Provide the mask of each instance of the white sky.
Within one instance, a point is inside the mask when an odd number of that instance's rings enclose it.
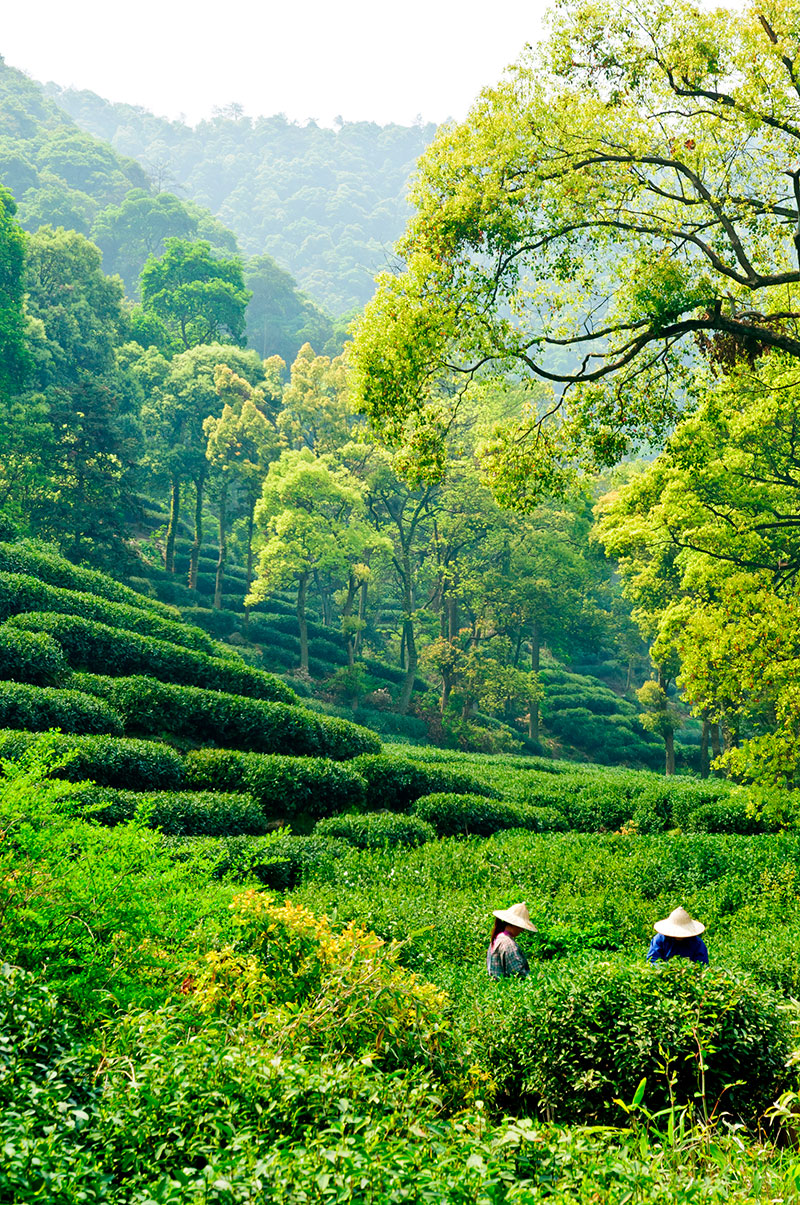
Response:
[[[420,115],[425,122],[463,117],[482,86],[494,83],[527,42],[537,42],[547,0],[406,0],[402,5],[369,0],[236,0],[228,5],[200,0],[142,0],[124,4],[114,0],[30,0],[25,5],[5,3],[0,24],[0,53],[9,65],[22,69],[37,80],[93,91],[107,99],[141,105],[162,116],[195,122],[211,114],[213,107],[238,101],[251,116],[283,113],[298,121],[313,118],[328,126],[336,118],[410,124]]]

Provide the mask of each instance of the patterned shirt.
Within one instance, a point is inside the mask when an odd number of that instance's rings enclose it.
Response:
[[[699,936],[679,939],[658,933],[652,939],[646,958],[652,963],[661,960],[668,960],[675,956],[681,957],[707,965],[709,960],[707,948]]]
[[[514,940],[507,933],[503,932],[498,935],[487,950],[487,969],[490,976],[494,978],[499,978],[513,976],[524,977],[530,972],[527,959]]]

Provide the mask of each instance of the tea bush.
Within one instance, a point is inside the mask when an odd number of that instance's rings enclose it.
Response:
[[[88,817],[102,824],[113,826],[136,818],[170,836],[219,836],[258,835],[266,832],[268,827],[262,808],[252,796],[244,793],[198,792],[139,792],[98,787],[78,791],[76,798]]]
[[[433,826],[417,816],[378,812],[355,815],[338,815],[321,820],[315,825],[314,833],[324,836],[339,838],[358,848],[367,849],[393,847],[398,845],[415,846],[436,838],[437,834]]]
[[[738,799],[705,804],[695,808],[689,815],[685,826],[688,832],[753,834],[768,831],[768,827],[765,823],[749,813],[743,799]]]
[[[55,733],[49,736],[56,757],[69,757],[67,764],[56,770],[57,776],[75,782],[90,780],[100,785],[140,790],[177,790],[187,785],[184,759],[174,750],[160,743],[101,735],[72,735]],[[41,736],[35,732],[0,730],[0,758],[16,760],[33,747]]]
[[[382,755],[378,756],[362,756],[354,759],[353,765],[367,782],[367,794],[366,803],[368,810],[407,811],[414,799],[427,794],[446,791],[491,796],[494,792],[473,776],[454,768],[422,765],[398,756]]]
[[[43,631],[51,635],[61,645],[72,668],[92,672],[101,667],[114,676],[147,674],[164,681],[187,685],[197,685],[212,690],[220,690],[252,697],[291,703],[297,698],[290,689],[271,675],[247,666],[240,660],[224,659],[185,649],[166,641],[119,630],[98,622],[71,615],[42,612],[29,612],[12,617],[6,624],[16,630]]]
[[[222,791],[246,790],[257,799],[266,817],[275,819],[288,818],[303,814],[320,817],[363,806],[365,795],[365,781],[351,766],[320,758],[264,755],[206,748],[188,753],[185,762],[188,784],[195,788]]]
[[[0,680],[4,679],[41,686],[60,686],[69,677],[70,671],[60,645],[45,633],[17,631],[3,626],[0,630]]]
[[[302,707],[185,686],[166,684],[148,677],[112,678],[89,675],[75,675],[73,680],[78,687],[106,698],[124,719],[126,730],[132,735],[150,736],[165,733],[199,742],[210,741],[223,746],[258,752],[328,756],[341,761],[379,745],[378,738],[348,721],[316,716]]]
[[[499,1104],[515,1113],[539,1114],[564,1120],[611,1122],[621,1119],[615,1097],[630,1102],[642,1078],[647,1078],[646,1102],[651,1111],[668,1106],[671,1096],[679,1106],[696,1106],[700,1115],[722,1112],[751,1124],[765,1111],[785,1081],[790,1029],[777,997],[745,977],[714,968],[703,970],[678,958],[656,969],[620,961],[599,963],[594,961],[537,971],[519,986],[510,982],[486,986],[479,1025],[481,1060],[497,1086]]]
[[[77,591],[53,586],[24,575],[0,573],[0,618],[5,619],[13,615],[31,612],[71,614],[103,623],[111,627],[166,641],[211,655],[218,655],[220,651],[213,640],[203,631],[131,605],[112,601]]]
[[[29,577],[59,587],[92,595],[163,616],[174,621],[181,618],[174,609],[115,581],[104,573],[75,565],[57,553],[24,541],[17,543],[0,542],[0,571]]]
[[[14,682],[0,682],[0,728],[17,728],[40,732],[56,727],[71,733],[99,733],[122,735],[123,727],[119,714],[106,703],[75,690],[44,687]]]
[[[518,827],[533,829],[537,827],[537,819],[525,805],[492,800],[479,795],[448,793],[432,793],[416,799],[411,806],[415,815],[432,825],[440,838],[463,834],[468,835],[489,836],[499,830]]]

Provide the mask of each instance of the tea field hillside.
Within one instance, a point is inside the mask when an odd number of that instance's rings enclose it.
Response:
[[[795,999],[800,991],[800,838],[728,782],[514,755],[469,754],[388,740],[340,717],[309,709],[282,678],[247,663],[234,646],[183,619],[172,606],[30,544],[0,544],[0,786],[3,967],[0,971],[0,1200],[12,1202],[393,1202],[796,1201],[800,1177],[792,1130],[800,1099],[792,1052],[800,1046]],[[483,964],[492,910],[525,898],[539,932],[523,936],[532,974],[521,983],[489,981]],[[680,902],[706,923],[711,967],[645,963],[652,924]]]

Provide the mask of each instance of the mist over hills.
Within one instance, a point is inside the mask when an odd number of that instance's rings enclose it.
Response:
[[[135,160],[161,188],[173,191],[210,211],[235,233],[244,253],[251,255],[269,254],[295,277],[302,289],[332,314],[340,315],[364,304],[372,294],[374,273],[390,263],[392,246],[403,230],[409,211],[406,199],[407,184],[417,159],[432,139],[436,128],[432,123],[408,127],[344,121],[335,129],[295,124],[282,115],[253,118],[245,116],[238,105],[229,105],[195,127],[155,116],[141,107],[108,102],[93,93],[47,85],[44,93],[84,131],[107,142],[122,156]]]

